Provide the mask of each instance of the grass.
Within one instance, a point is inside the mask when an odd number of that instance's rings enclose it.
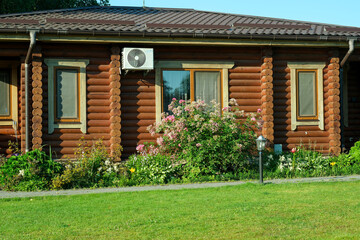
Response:
[[[201,189],[116,193],[87,195],[42,197],[19,199],[0,199],[0,239],[360,239],[360,181],[356,182],[340,182],[267,185],[248,184],[228,187]]]

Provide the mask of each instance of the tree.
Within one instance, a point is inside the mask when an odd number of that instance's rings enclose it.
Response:
[[[81,7],[98,6],[109,6],[109,0],[0,0],[0,14],[4,14],[22,12],[26,12],[46,10],[54,9],[73,8]]]

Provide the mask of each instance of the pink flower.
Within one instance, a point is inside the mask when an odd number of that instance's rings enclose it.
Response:
[[[203,145],[201,143],[197,143],[196,146],[197,147],[201,147]]]
[[[157,144],[159,145],[163,145],[163,141],[164,141],[162,137],[158,137],[160,138],[157,138]]]
[[[175,121],[175,116],[174,115],[170,115],[168,116],[163,120],[166,122],[170,121],[173,122]]]
[[[176,101],[176,98],[172,98],[172,101]]]
[[[296,148],[292,148],[291,152],[294,153],[296,152]]]
[[[138,152],[142,152],[144,149],[145,145],[143,144],[141,144],[137,146],[136,149]]]
[[[229,110],[229,107],[225,107],[221,110],[225,111]]]
[[[178,147],[181,147],[181,144],[178,144]]]
[[[257,113],[261,113],[262,110],[259,108],[258,110],[257,108]]]
[[[180,105],[181,104],[185,102],[185,100],[179,100]]]
[[[185,127],[184,130],[187,131],[188,131],[187,127]]]
[[[256,121],[256,119],[257,118],[253,117],[252,116],[251,121]]]

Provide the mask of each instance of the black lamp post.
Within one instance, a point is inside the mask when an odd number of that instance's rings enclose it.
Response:
[[[259,164],[260,180],[260,184],[264,183],[263,182],[263,171],[262,156],[262,152],[265,148],[266,142],[266,138],[264,138],[261,134],[256,140],[257,146],[258,152],[259,150]]]

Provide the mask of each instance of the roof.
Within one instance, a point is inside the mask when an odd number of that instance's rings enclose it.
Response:
[[[0,15],[0,32],[14,32],[19,33],[37,29],[42,33],[59,34],[121,35],[144,36],[183,37],[189,37],[236,38],[292,39],[313,40],[335,40],[337,41],[360,37],[360,28],[318,23],[272,18],[253,16],[184,9],[154,8],[105,6],[54,10]]]

